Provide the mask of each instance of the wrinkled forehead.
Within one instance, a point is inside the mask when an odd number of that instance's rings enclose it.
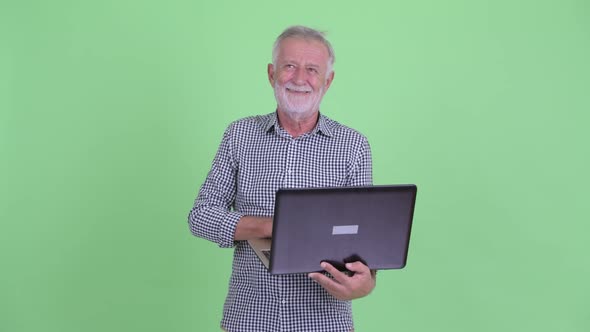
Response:
[[[290,37],[281,41],[277,50],[278,51],[277,58],[278,61],[293,61],[316,62],[319,64],[325,65],[329,58],[329,52],[327,47],[321,42],[314,39],[294,37]]]

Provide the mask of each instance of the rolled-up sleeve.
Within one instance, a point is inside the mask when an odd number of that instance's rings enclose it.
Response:
[[[223,138],[206,179],[200,190],[193,207],[190,212],[188,218],[189,227],[193,235],[203,238],[216,243],[221,247],[225,248],[234,247],[234,235],[237,223],[242,216],[239,212],[232,211],[236,195],[236,180],[238,169],[238,165],[232,153],[232,125],[230,125],[225,132]]]

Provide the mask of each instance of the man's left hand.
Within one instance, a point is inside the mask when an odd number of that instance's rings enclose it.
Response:
[[[332,275],[333,279],[321,273],[315,272],[307,275],[312,279],[320,284],[326,291],[339,300],[351,300],[363,297],[369,294],[374,288],[376,284],[376,277],[366,265],[358,261],[351,263],[347,263],[346,268],[354,273],[350,276],[340,271],[330,264],[322,261],[321,266],[324,270]]]

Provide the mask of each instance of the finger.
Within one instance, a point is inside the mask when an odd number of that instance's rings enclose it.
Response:
[[[344,290],[344,286],[332,279],[321,273],[314,272],[307,275],[311,278],[311,279],[315,281],[319,284],[331,294],[334,295]]]
[[[332,265],[331,264],[326,262],[322,262],[320,265],[325,271],[331,274],[333,278],[341,284],[346,284],[349,278],[348,276],[337,269]]]
[[[346,267],[347,269],[353,272],[358,273],[364,274],[365,273],[370,273],[370,270],[367,265],[359,261],[354,262],[348,263],[347,262]]]

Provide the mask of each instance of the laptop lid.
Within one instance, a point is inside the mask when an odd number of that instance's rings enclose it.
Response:
[[[301,273],[319,271],[321,262],[326,260],[341,270],[346,270],[344,264],[348,262],[362,261],[372,269],[400,269],[406,265],[412,221],[417,190],[416,185],[389,185],[383,186],[321,188],[289,189],[279,189],[276,194],[273,228],[272,247],[268,268],[271,274]]]

